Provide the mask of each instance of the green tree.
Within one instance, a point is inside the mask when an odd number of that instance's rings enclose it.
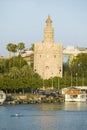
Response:
[[[9,76],[10,77],[14,79],[18,78],[19,76],[20,78],[20,70],[16,67],[12,67],[11,69],[10,67]]]
[[[9,56],[11,56],[12,48],[13,43],[8,43],[6,47],[6,48],[9,52]]]
[[[29,50],[35,51],[34,50],[34,44],[32,44]]]
[[[9,59],[2,59],[0,62],[0,73],[3,73],[8,72],[9,66]]]
[[[24,51],[25,45],[23,42],[21,42],[19,43],[18,44],[17,48],[19,51],[19,56],[21,52],[23,49]]]
[[[33,76],[33,72],[32,68],[28,65],[24,65],[22,68],[22,76],[27,77],[32,77]]]
[[[72,77],[73,77],[75,82],[76,82],[77,85],[86,85],[86,82],[85,81],[87,77],[87,53],[82,53],[78,54],[76,58],[72,61],[72,63],[70,67],[70,71],[72,72]],[[83,83],[80,82],[81,80],[82,82]]]
[[[86,78],[87,76],[87,53],[81,53],[79,54],[78,54],[76,59],[74,59],[72,63],[71,68],[74,73],[74,76],[77,74],[80,78],[83,73]]]
[[[14,56],[16,57],[12,57],[10,60],[10,67],[14,67],[14,66],[20,69],[20,58],[21,60],[21,67],[24,67],[22,66],[27,65],[27,62],[20,56]],[[14,60],[14,64],[13,62]]]
[[[11,50],[14,54],[15,57],[15,53],[17,52],[17,45],[16,44],[12,44]]]
[[[20,54],[23,49],[24,51],[25,45],[23,42],[22,42],[18,43],[18,44],[17,48],[19,52],[20,62],[20,69],[21,67],[21,63],[22,65],[21,60],[21,55]]]

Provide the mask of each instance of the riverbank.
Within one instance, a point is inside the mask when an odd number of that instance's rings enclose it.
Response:
[[[56,96],[52,95],[47,95],[37,94],[27,93],[23,94],[23,93],[18,94],[14,93],[15,94],[11,93],[13,94],[6,94],[6,98],[7,96],[5,103],[6,104],[28,104],[43,103],[53,103],[64,102],[64,97],[61,95]]]

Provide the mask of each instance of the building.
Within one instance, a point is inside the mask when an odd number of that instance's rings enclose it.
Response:
[[[22,53],[21,54],[22,57],[28,64],[29,65],[33,67],[34,61],[34,52],[31,50],[27,50]]]
[[[70,64],[71,61],[79,54],[83,53],[87,53],[87,48],[76,47],[72,46],[67,46],[67,47],[63,49],[63,64]]]
[[[34,46],[34,70],[44,79],[46,79],[51,78],[56,76],[61,77],[62,77],[62,71],[63,73],[62,64],[62,50],[63,52],[62,47],[63,49],[62,44],[58,43],[54,43],[54,30],[52,26],[52,21],[49,15],[46,21],[46,27],[44,29],[44,37],[43,42],[39,43],[35,43]]]

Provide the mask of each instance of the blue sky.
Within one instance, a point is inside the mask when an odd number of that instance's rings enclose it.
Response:
[[[82,47],[87,47],[87,0],[0,0],[0,55],[6,56],[8,53],[6,49],[6,45],[9,43],[13,43],[17,44],[20,42],[24,42],[26,47],[26,48],[30,48],[32,43],[39,42],[43,41],[43,30],[45,26],[45,22],[49,14],[53,22],[54,34],[54,41],[59,43],[60,42],[62,43],[64,47],[71,45]]]

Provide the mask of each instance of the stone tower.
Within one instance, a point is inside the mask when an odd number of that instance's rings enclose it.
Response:
[[[62,44],[58,43],[54,43],[54,30],[52,26],[52,21],[49,15],[46,21],[46,27],[44,29],[44,39],[42,43],[35,43],[34,46],[34,69],[43,79],[47,79],[52,77],[59,76],[57,77],[62,77]]]

